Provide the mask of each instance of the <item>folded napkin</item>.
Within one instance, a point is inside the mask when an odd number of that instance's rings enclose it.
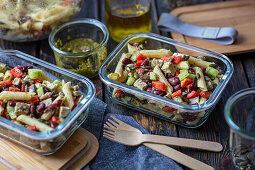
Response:
[[[134,127],[139,129],[144,135],[149,133],[138,123],[137,123],[133,117],[116,114],[107,114],[104,118],[104,111],[107,105],[101,101],[95,98],[90,106],[90,112],[86,122],[81,126],[83,127],[92,133],[98,138],[99,142],[99,147],[100,145],[99,151],[95,159],[88,165],[84,168],[85,170],[96,169],[142,169],[175,169],[173,170],[183,169],[179,165],[172,160],[165,156],[143,145],[137,146],[127,146],[117,143],[111,141],[103,137],[102,138],[102,133],[103,125],[107,120],[112,115],[124,122]]]
[[[175,16],[172,15],[168,13],[162,13],[159,20],[158,24],[157,24],[159,29],[163,31],[174,32],[181,33],[181,34],[196,38],[202,39],[213,42],[225,45],[228,45],[233,43],[235,39],[238,34],[238,32],[235,28],[229,27],[203,27],[197,26],[190,24],[184,22]]]

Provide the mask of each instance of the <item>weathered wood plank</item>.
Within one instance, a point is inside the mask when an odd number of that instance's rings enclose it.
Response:
[[[0,50],[3,49],[3,50],[8,49],[18,50],[25,53],[29,54],[33,56],[37,56],[37,42],[22,42],[18,43],[4,40],[0,39]]]
[[[245,70],[249,83],[250,87],[255,87],[255,75],[254,77],[255,69],[255,53],[249,53],[247,54],[241,56],[243,56],[242,60],[244,65]]]

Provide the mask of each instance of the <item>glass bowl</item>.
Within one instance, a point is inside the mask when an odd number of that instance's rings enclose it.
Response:
[[[57,79],[61,80],[70,81],[74,85],[78,85],[80,90],[83,94],[84,98],[78,105],[62,123],[57,126],[54,130],[46,132],[37,132],[29,130],[22,126],[16,124],[7,119],[0,116],[0,136],[19,144],[35,152],[42,154],[50,154],[56,152],[85,120],[87,117],[89,111],[88,107],[95,95],[95,88],[93,84],[90,80],[85,77],[79,75],[54,65],[21,52],[14,50],[5,50],[0,52],[0,62],[4,63],[10,66],[25,65],[31,65],[35,68],[40,69],[46,73],[51,80]]]
[[[225,106],[225,118],[230,128],[230,132],[229,143],[233,161],[234,165],[237,169],[255,169],[255,88],[248,88],[240,91],[231,96],[228,100]]]
[[[18,42],[33,41],[39,40],[45,38],[47,38],[52,29],[54,29],[58,25],[63,22],[65,22],[72,18],[76,17],[79,13],[83,5],[84,0],[56,0],[52,1],[46,0],[35,0],[33,1],[23,0],[21,1],[1,1],[0,4],[1,15],[0,20],[0,38],[6,40]]]
[[[226,56],[207,50],[180,42],[175,41],[169,38],[164,37],[156,34],[150,33],[137,33],[129,36],[122,40],[118,46],[111,52],[100,68],[99,73],[101,80],[105,83],[107,87],[107,91],[113,101],[131,108],[160,118],[189,128],[195,128],[202,125],[207,119],[219,100],[225,87],[230,79],[233,73],[234,68],[232,63]],[[133,43],[135,42],[141,42],[146,49],[170,49],[173,53],[177,51],[181,53],[193,56],[205,56],[206,60],[215,62],[219,66],[221,67],[223,73],[223,77],[209,99],[205,103],[197,105],[188,105],[176,102],[172,100],[144,91],[138,89],[124,84],[113,81],[107,77],[108,74],[113,73],[120,58],[122,54],[128,52],[127,45],[129,43]],[[145,100],[144,104],[137,102],[135,105],[129,102],[123,101],[116,98],[112,96],[114,88],[119,89],[124,92],[134,95],[138,98],[146,99]],[[162,108],[168,106],[176,109],[178,114],[174,115],[171,111],[168,113],[163,111]]]
[[[98,73],[99,68],[104,60],[107,56],[107,52],[106,45],[109,38],[109,34],[106,26],[102,23],[94,19],[83,18],[81,19],[76,19],[69,22],[63,24],[54,29],[51,33],[49,37],[49,42],[50,46],[54,52],[56,63],[59,66],[67,69],[90,78],[96,76]],[[85,48],[89,48],[89,50],[82,51]],[[76,42],[74,45],[74,40]]]

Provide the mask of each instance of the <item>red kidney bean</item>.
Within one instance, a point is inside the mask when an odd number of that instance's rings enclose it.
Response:
[[[125,96],[132,97],[135,95],[125,92],[123,92]]]
[[[196,119],[197,115],[192,115],[188,113],[184,112],[185,113],[180,113],[184,120],[189,121],[194,121]]]
[[[140,43],[134,43],[133,46],[137,47],[139,44]]]
[[[149,89],[148,87],[146,91],[150,93],[153,93],[153,91],[151,87],[149,87]]]
[[[45,109],[45,105],[46,104],[42,103],[38,105],[36,109],[37,114],[38,113],[40,113]]]
[[[43,87],[44,94],[45,93],[49,92],[47,91],[49,90],[45,87]]]
[[[62,102],[62,100],[60,99],[56,101],[57,106],[60,106]]]
[[[36,108],[34,103],[31,103],[30,108],[30,113],[34,113]]]
[[[56,128],[58,125],[58,123],[54,121],[50,121],[50,122],[52,128]]]
[[[29,68],[30,69],[34,67],[30,65],[25,65],[27,66],[19,66],[19,69],[23,72],[27,72]]]
[[[148,86],[152,86],[152,80],[151,82],[150,77],[147,77],[146,79],[146,83]]]
[[[145,73],[146,72],[141,72],[140,74],[139,72],[139,77],[142,77]]]
[[[201,69],[203,72],[204,74],[206,70],[206,68],[205,67],[201,67]]]
[[[127,65],[127,64],[131,64],[132,62],[129,58],[125,58],[122,60],[122,64]]]
[[[153,89],[152,93],[157,95],[161,95],[163,91],[157,89]]]
[[[194,74],[195,74],[195,72],[193,68],[189,68],[189,73]]]
[[[145,66],[149,65],[149,61],[150,60],[146,59],[142,62],[141,66]]]
[[[192,82],[190,86],[190,91],[196,91],[197,90],[197,86],[196,82]]]
[[[181,84],[179,84],[173,87],[174,91],[177,91],[181,89]]]
[[[9,104],[9,106],[14,107],[15,107],[17,102],[21,102],[17,100],[12,100]]]
[[[172,78],[168,78],[168,82],[173,86],[175,86],[180,83],[180,81],[178,77],[170,77]]]
[[[53,103],[47,107],[48,108],[46,109],[53,110],[56,108],[57,104],[55,103]]]
[[[219,72],[219,74],[222,74],[222,70],[220,66],[217,66],[216,68]]]

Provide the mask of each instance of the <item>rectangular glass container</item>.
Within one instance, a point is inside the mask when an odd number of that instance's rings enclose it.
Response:
[[[223,91],[231,77],[233,73],[234,69],[231,60],[224,55],[207,50],[170,39],[156,34],[150,33],[137,33],[129,36],[122,40],[118,45],[109,55],[102,65],[99,71],[100,78],[107,86],[107,92],[111,97],[113,101],[131,108],[160,118],[189,128],[195,128],[202,125],[207,119],[219,100],[221,96]],[[188,105],[176,102],[172,100],[144,91],[138,89],[112,80],[107,77],[108,74],[113,73],[120,58],[122,54],[128,52],[127,44],[130,43],[131,44],[137,42],[142,43],[145,49],[170,49],[173,53],[177,52],[185,54],[192,56],[205,56],[206,60],[215,62],[219,66],[221,67],[223,76],[221,80],[209,99],[205,103],[197,105]],[[138,102],[135,104],[132,102],[127,102],[116,98],[112,96],[114,88],[119,89],[124,92],[135,96],[144,99],[144,104]],[[174,114],[172,111],[166,112],[162,111],[162,108],[166,106],[172,107],[178,114]]]
[[[49,63],[26,54],[19,51],[13,50],[5,50],[0,52],[0,62],[7,64],[8,66],[27,65],[31,65],[35,68],[40,69],[46,73],[52,80],[58,79],[60,80],[71,81],[72,85],[78,85],[81,93],[83,94],[84,98],[77,106],[62,123],[57,126],[54,130],[46,132],[37,132],[29,130],[26,128],[16,124],[7,119],[0,117],[0,136],[19,144],[35,152],[46,155],[51,154],[57,151],[86,119],[89,111],[88,107],[90,103],[93,99],[95,95],[95,88],[92,82],[88,78],[59,67]]]

